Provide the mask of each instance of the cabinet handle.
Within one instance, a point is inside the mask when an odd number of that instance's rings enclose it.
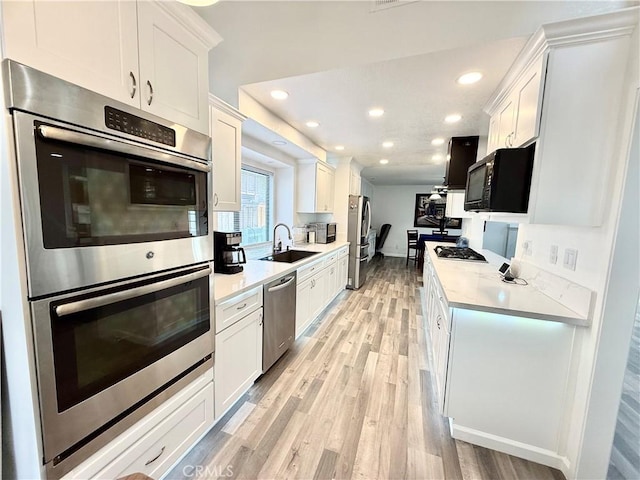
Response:
[[[440,321],[441,317],[439,314],[437,317],[437,325],[438,329],[441,329]]]
[[[137,83],[136,78],[133,72],[130,71],[130,74],[129,74],[132,81],[132,86],[130,96],[132,98],[134,98],[135,95],[137,90]]]
[[[214,195],[214,206],[217,206],[218,204],[218,196],[216,192]]]
[[[263,316],[262,312],[259,316],[260,320],[259,321],[259,326],[262,326],[263,324]]]
[[[247,303],[242,304],[244,305],[239,306],[235,309],[240,310],[241,310],[245,308],[247,305]]]
[[[153,98],[154,91],[151,83],[148,79],[146,83],[149,89],[149,96],[147,102],[148,105],[151,105]]]
[[[166,447],[167,446],[163,446],[159,454],[153,458],[149,460],[145,463],[145,466],[147,466],[156,461],[163,453]]]

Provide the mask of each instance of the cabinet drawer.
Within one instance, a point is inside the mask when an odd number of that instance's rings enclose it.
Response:
[[[334,252],[326,257],[325,264],[325,266],[329,266],[335,264],[338,258],[338,252]]]
[[[210,383],[177,409],[168,417],[149,432],[123,454],[96,475],[96,478],[118,478],[138,472],[143,473],[152,478],[159,479],[174,464],[177,459],[191,447],[194,443],[213,423],[214,400],[213,383]]]
[[[261,307],[263,303],[262,294],[262,285],[253,289],[238,295],[215,306],[215,312],[216,334],[232,325],[245,316]]]
[[[338,251],[338,258],[342,258],[349,255],[349,251],[348,247],[344,247]]]
[[[311,276],[315,274],[324,268],[325,264],[325,258],[323,258],[313,263],[300,268],[297,271],[297,283],[298,285]]]

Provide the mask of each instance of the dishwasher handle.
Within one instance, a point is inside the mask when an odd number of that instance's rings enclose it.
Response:
[[[267,291],[270,292],[274,292],[282,289],[286,287],[295,279],[295,275],[285,278],[282,283],[276,286],[268,288]]]

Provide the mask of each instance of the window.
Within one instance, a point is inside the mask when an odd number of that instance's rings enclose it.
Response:
[[[242,231],[242,245],[247,245],[268,242],[270,238],[272,205],[271,201],[272,179],[272,174],[248,167],[243,166],[241,172],[241,212],[223,212],[218,214],[218,230],[227,232]]]

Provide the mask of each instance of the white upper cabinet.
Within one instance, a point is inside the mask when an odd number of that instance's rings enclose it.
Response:
[[[176,20],[161,2],[139,1],[138,6],[138,26],[141,108],[150,112],[203,133],[208,133],[209,128],[208,95],[208,52],[210,48]]]
[[[538,136],[540,120],[540,105],[542,100],[543,84],[542,80],[545,73],[546,57],[542,55],[530,65],[513,86],[490,111],[491,115],[487,148],[487,155],[499,148],[515,148],[523,145]]]
[[[242,123],[246,117],[229,105],[210,94],[209,98],[210,106],[210,120],[212,144],[213,170],[213,210],[218,211],[240,211],[241,205],[241,131]]]
[[[517,147],[536,142],[528,210],[528,222],[534,224],[563,225],[590,227],[600,226],[608,209],[613,176],[622,150],[621,137],[627,134],[620,131],[627,114],[624,85],[629,74],[628,67],[639,55],[637,42],[633,42],[632,33],[637,24],[637,11],[622,10],[612,13],[577,19],[556,24],[551,28],[542,27],[530,40],[485,108],[490,117],[489,152],[501,147]],[[508,112],[511,102],[514,108],[513,131],[505,138],[500,116]]]
[[[209,114],[207,105],[208,83],[208,50],[214,47],[221,39],[192,9],[174,2],[115,0],[104,2],[95,2],[27,0],[16,2],[3,2],[3,9],[5,36],[5,53],[7,57],[70,82],[201,132],[208,133]]]
[[[335,175],[334,169],[330,166],[321,162],[313,160],[309,161],[299,161],[297,177],[297,211],[303,213],[324,213],[333,212],[334,201]]]
[[[135,1],[81,2],[52,2],[31,0],[3,2],[3,27],[5,31],[5,53],[7,57],[65,80],[95,91],[130,105],[139,106],[139,94],[140,82],[138,69],[137,10]]]

